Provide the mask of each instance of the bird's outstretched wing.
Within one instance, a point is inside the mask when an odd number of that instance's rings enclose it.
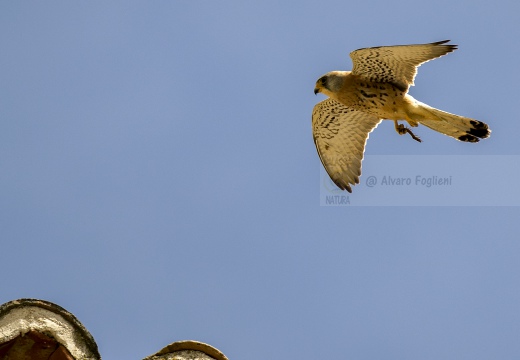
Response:
[[[367,76],[370,81],[379,82],[390,82],[397,86],[401,91],[407,91],[410,86],[414,85],[414,81],[417,71],[417,67],[423,63],[444,55],[457,49],[457,45],[444,45],[451,40],[446,40],[427,44],[405,45],[375,47],[358,49],[350,53],[353,64],[352,74]]]
[[[363,157],[365,145],[370,132],[383,120],[373,115],[351,109],[330,98],[316,104],[313,110],[312,123],[314,141],[322,164],[333,181],[340,189],[352,192],[351,185],[358,184],[361,173],[361,164]]]

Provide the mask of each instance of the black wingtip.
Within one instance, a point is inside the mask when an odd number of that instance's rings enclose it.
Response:
[[[448,52],[452,52],[458,49],[458,45],[454,44],[447,44],[446,43],[450,42],[452,40],[444,40],[440,41],[431,43],[433,45],[443,45],[443,46],[448,48]]]
[[[350,193],[352,193],[352,189],[349,183],[347,182],[342,181],[341,179],[332,179],[331,177],[331,179],[340,190],[345,190],[349,192]]]

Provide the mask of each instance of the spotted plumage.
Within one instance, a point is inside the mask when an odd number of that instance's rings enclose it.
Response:
[[[361,163],[368,134],[384,119],[394,120],[396,132],[402,135],[408,133],[414,140],[421,141],[411,130],[397,121],[403,120],[414,128],[420,124],[464,142],[477,142],[481,139],[489,137],[491,131],[486,124],[480,121],[448,113],[431,107],[418,101],[408,94],[409,87],[413,86],[418,67],[423,63],[451,52],[457,49],[456,45],[446,44],[449,40],[426,44],[375,47],[356,50],[350,54],[353,64],[352,71],[332,71],[319,78],[314,89],[315,94],[320,92],[330,97],[314,106],[312,120],[314,139],[320,158],[329,175],[339,188],[352,192],[351,185],[358,183],[361,172]]]
[[[332,99],[327,99],[317,104],[314,109],[312,118],[314,140],[319,156],[329,175],[338,187],[343,190],[352,191],[350,184],[358,184],[361,173],[361,162],[363,158],[365,145],[370,132],[382,121],[378,117],[360,112],[347,107]],[[344,148],[343,144],[348,147],[348,151]]]

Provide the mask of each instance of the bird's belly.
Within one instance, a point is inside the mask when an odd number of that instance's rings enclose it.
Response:
[[[353,87],[346,91],[340,93],[337,100],[344,105],[353,109],[377,116],[382,119],[399,120],[406,119],[406,94],[390,84],[384,83],[361,83],[357,86]]]

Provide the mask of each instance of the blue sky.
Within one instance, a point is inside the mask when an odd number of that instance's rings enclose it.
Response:
[[[311,108],[324,97],[312,94],[316,79],[327,71],[351,68],[348,52],[361,47],[451,40],[460,47],[455,53],[421,66],[411,95],[429,105],[487,122],[493,131],[491,138],[476,144],[461,143],[420,126],[416,131],[423,143],[396,135],[391,122],[384,122],[372,133],[365,153],[373,155],[519,155],[517,98],[520,24],[518,3],[513,1],[374,1],[370,2],[324,1],[283,2],[279,1],[92,1],[2,2],[0,8],[0,224],[2,276],[0,303],[27,296],[52,301],[74,313],[94,335],[104,359],[140,359],[177,340],[194,339],[215,345],[231,359],[314,358],[363,359],[495,359],[520,357],[519,207],[322,207],[319,200],[321,166],[311,137]],[[497,189],[518,197],[517,188]],[[498,191],[490,181],[480,191]]]

